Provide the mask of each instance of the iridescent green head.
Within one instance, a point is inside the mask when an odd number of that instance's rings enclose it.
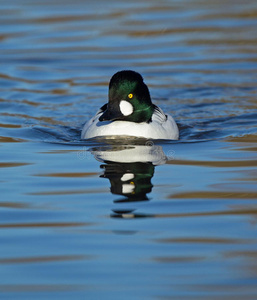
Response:
[[[108,121],[119,120],[135,122],[139,123],[142,122],[150,122],[154,109],[148,88],[144,82],[142,77],[139,73],[128,70],[124,70],[126,71],[121,71],[114,74],[110,81],[109,86],[109,101],[107,105],[107,108],[103,114],[99,119],[101,121]]]

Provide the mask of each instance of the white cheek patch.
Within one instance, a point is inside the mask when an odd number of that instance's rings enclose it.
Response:
[[[119,105],[121,113],[125,116],[127,116],[133,113],[133,108],[132,103],[131,105],[128,101],[122,100],[121,100]]]
[[[134,174],[130,173],[126,173],[121,177],[121,181],[124,181],[122,182],[130,180],[134,178]]]

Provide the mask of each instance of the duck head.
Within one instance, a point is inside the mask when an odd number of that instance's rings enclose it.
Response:
[[[129,70],[126,70],[115,73],[110,81],[109,86],[109,100],[107,106],[107,108],[101,116],[100,115],[99,121],[112,121],[116,120],[129,121],[138,123],[143,122],[150,122],[154,109],[151,99],[149,91],[147,86],[144,82],[142,76],[138,73],[134,71]]]

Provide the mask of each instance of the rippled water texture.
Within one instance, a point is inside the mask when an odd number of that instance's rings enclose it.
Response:
[[[16,0],[0,2],[0,147],[1,187],[0,250],[0,287],[1,299],[192,299],[257,299],[256,211],[257,183],[257,4],[256,0],[236,1],[77,1],[45,1]],[[173,115],[180,127],[181,139],[177,142],[146,141],[108,143],[80,140],[80,132],[83,124],[107,99],[109,79],[117,70],[132,69],[141,73],[149,87],[154,102]]]

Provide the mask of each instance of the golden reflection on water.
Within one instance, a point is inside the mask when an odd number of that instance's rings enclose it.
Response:
[[[5,208],[11,208],[28,209],[30,206],[26,203],[10,202],[0,202],[0,207]]]
[[[31,163],[27,163],[11,162],[0,162],[0,168],[4,168],[17,167],[23,167],[21,166],[31,165]]]
[[[22,257],[8,258],[0,259],[0,264],[13,264],[40,263],[54,262],[65,261],[81,260],[92,259],[92,257],[91,256],[81,255],[60,255],[56,256],[52,256],[32,257]]]
[[[193,244],[197,243],[204,244],[242,244],[253,243],[253,241],[251,240],[246,239],[242,239],[224,238],[217,237],[213,238],[209,237],[186,237],[182,238],[168,238],[155,240],[160,243],[182,243]]]
[[[67,172],[63,172],[65,173],[54,173],[38,174],[33,175],[35,176],[52,177],[72,177],[78,178],[83,177],[90,177],[98,175],[98,173],[94,172],[76,172],[78,173],[72,172],[73,173]]]
[[[1,137],[0,135],[0,143],[14,143],[21,142],[25,142],[25,140],[23,139],[17,138],[5,137]],[[11,127],[5,126],[6,128],[10,128]],[[12,126],[11,128],[13,128]]]
[[[100,188],[93,189],[87,188],[89,189],[82,189],[66,190],[68,189],[59,190],[47,191],[31,192],[27,193],[27,195],[42,196],[48,196],[52,195],[53,196],[64,195],[68,195],[85,194],[94,194],[105,193],[106,191],[106,189],[98,189]]]
[[[44,116],[40,117],[28,116],[30,115],[15,113],[17,114],[7,113],[2,113],[2,116],[14,117],[18,117],[22,119],[31,120],[29,119],[36,120],[37,120],[43,123],[47,123],[53,125],[65,125],[66,123],[62,121],[54,119],[56,118],[54,117],[48,117]]]
[[[228,141],[238,143],[246,143],[246,147],[247,145],[247,143],[255,143],[256,145],[257,141],[256,135],[255,135],[248,134],[243,136],[237,137],[231,137],[227,138]],[[251,146],[251,145],[252,144],[248,145]]]
[[[21,128],[21,125],[15,124],[5,124],[1,123],[0,126],[0,127],[5,128]],[[8,138],[6,137],[5,137],[6,139]]]
[[[184,160],[174,159],[176,160],[167,161],[167,164],[176,165],[183,165],[198,166],[209,167],[228,168],[248,167],[257,167],[257,160],[246,160],[248,159],[242,160],[231,160],[215,161],[217,160],[210,161],[206,161]]]
[[[159,263],[166,263],[164,264],[170,263],[174,264],[175,263],[184,263],[197,262],[202,261],[207,258],[203,256],[199,257],[193,256],[169,256],[165,257],[164,256],[160,257],[153,257],[153,260]]]
[[[253,192],[247,191],[248,192],[236,191],[205,191],[207,192],[201,191],[197,191],[199,192],[192,192],[178,193],[172,194],[167,197],[170,199],[220,199],[257,199],[257,192]]]
[[[85,223],[73,222],[57,222],[55,223],[19,223],[15,224],[15,223],[0,224],[0,228],[47,228],[64,227],[68,227],[85,226],[91,226],[92,224],[84,222]]]

